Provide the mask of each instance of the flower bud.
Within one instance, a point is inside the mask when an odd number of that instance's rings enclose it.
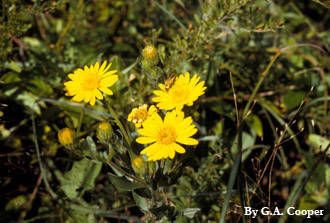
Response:
[[[152,45],[149,45],[145,46],[145,47],[142,52],[142,56],[146,59],[151,60],[155,59],[157,56],[157,49]]]
[[[111,137],[112,133],[112,128],[110,124],[108,122],[104,121],[98,124],[96,135],[98,139],[101,143],[108,143]]]
[[[147,45],[142,51],[142,55],[145,62],[150,65],[156,65],[158,62],[158,55],[157,48],[155,46],[151,45]]]
[[[146,164],[143,158],[141,157],[143,156],[136,156],[136,157],[132,159],[131,163],[133,170],[137,173],[143,173],[145,170],[145,166]]]
[[[71,129],[66,127],[66,128],[61,129],[58,133],[58,141],[59,141],[61,145],[66,146],[72,145],[73,144],[74,136],[74,131]]]

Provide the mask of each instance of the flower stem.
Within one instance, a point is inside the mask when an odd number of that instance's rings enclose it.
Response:
[[[108,160],[109,158],[110,162],[115,154],[115,151],[110,144],[109,142],[108,147]]]
[[[114,109],[113,109],[108,101],[107,102],[107,106],[110,113],[113,117],[115,122],[119,128],[124,137],[126,141],[129,146],[131,145],[131,141],[132,141],[128,134],[126,130],[120,121],[117,114]]]

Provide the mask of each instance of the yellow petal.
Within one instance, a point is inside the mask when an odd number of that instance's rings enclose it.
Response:
[[[113,95],[113,92],[109,89],[105,87],[100,87],[99,89],[103,92],[108,95]]]
[[[140,154],[144,155],[144,154],[148,156],[148,152],[149,153],[155,150],[157,151],[158,144],[156,143],[153,144],[147,147],[140,152]]]
[[[185,149],[180,145],[175,143],[173,146],[176,152],[180,153],[181,154],[185,153]]]
[[[94,92],[96,97],[96,98],[102,100],[103,98],[103,96],[101,92],[97,89],[96,88]]]
[[[93,96],[90,98],[90,103],[93,107],[95,104],[96,98]]]
[[[76,95],[71,99],[76,102],[80,102],[84,99],[84,95],[82,94],[78,94]]]
[[[105,78],[102,79],[100,83],[100,86],[103,87],[108,87],[113,85],[118,79],[118,75],[112,75],[110,76],[109,76]]]
[[[100,72],[104,72],[104,70],[107,64],[107,61],[104,61],[99,69]]]
[[[183,138],[177,138],[176,141],[183,144],[188,145],[196,145],[198,144],[198,140],[191,138],[185,138],[181,137]]]
[[[94,72],[98,72],[99,70],[99,66],[100,68],[99,62],[96,62],[93,68],[94,70]]]
[[[140,137],[136,139],[137,142],[141,144],[147,144],[152,143],[156,141],[155,138],[149,137]]]

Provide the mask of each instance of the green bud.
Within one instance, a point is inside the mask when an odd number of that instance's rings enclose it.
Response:
[[[105,144],[108,143],[112,135],[112,131],[113,131],[111,126],[108,122],[104,121],[98,124],[96,135],[98,139],[100,142]]]
[[[133,158],[131,162],[132,167],[135,172],[139,174],[143,174],[145,172],[147,163],[146,162],[143,158],[142,156],[137,156]]]
[[[152,45],[147,45],[142,51],[142,55],[143,59],[142,63],[144,63],[146,65],[153,66],[157,64],[158,62],[158,52],[156,47]]]

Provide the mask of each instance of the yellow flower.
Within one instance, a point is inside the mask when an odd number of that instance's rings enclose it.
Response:
[[[115,76],[116,70],[109,70],[111,66],[111,62],[108,66],[105,60],[101,66],[98,62],[94,65],[89,66],[91,67],[85,66],[83,70],[82,68],[77,69],[72,73],[68,75],[71,80],[64,83],[68,96],[73,96],[72,100],[78,102],[84,101],[86,103],[90,103],[91,105],[95,105],[96,98],[102,100],[103,98],[102,92],[108,95],[112,95],[114,93],[109,89],[118,79],[118,75]]]
[[[128,116],[127,120],[134,123],[137,128],[140,128],[143,122],[149,117],[150,117],[157,112],[157,108],[153,105],[150,106],[148,110],[148,105],[144,104],[145,105],[142,105],[137,108],[133,108],[131,112]]]
[[[153,117],[146,120],[143,124],[143,128],[139,129],[138,132],[141,136],[136,139],[137,142],[141,144],[151,144],[141,151],[141,154],[147,155],[149,161],[154,161],[167,158],[173,159],[176,153],[185,153],[185,149],[179,144],[192,145],[197,145],[198,141],[192,137],[197,131],[196,127],[193,125],[191,117],[184,117],[183,112],[170,111],[166,113],[164,120],[156,113]]]
[[[157,106],[162,109],[166,110],[170,110],[174,109],[181,110],[184,105],[191,106],[193,105],[193,102],[197,100],[199,96],[204,95],[206,87],[204,85],[204,81],[200,81],[200,77],[198,75],[194,75],[191,79],[190,75],[187,71],[185,74],[182,74],[178,77],[176,79],[173,85],[169,89],[163,84],[159,84],[160,90],[156,90],[153,92],[156,96],[152,100],[158,103]]]
[[[58,133],[58,139],[61,145],[62,144],[63,146],[67,146],[73,144],[74,137],[74,133],[72,129],[68,128],[65,128],[61,129]]]

